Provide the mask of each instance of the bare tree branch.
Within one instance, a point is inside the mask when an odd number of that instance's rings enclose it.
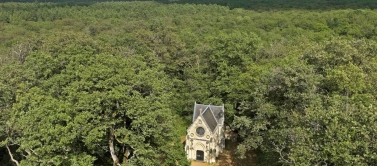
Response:
[[[30,53],[33,49],[33,46],[28,42],[23,43],[19,44],[12,49],[11,54],[12,57],[17,59],[21,64],[25,62],[26,58]]]
[[[280,147],[273,142],[272,143],[272,144],[275,148],[278,153],[279,153],[280,157],[280,159],[289,164],[292,164],[292,161],[290,161],[284,157],[286,156],[283,151],[284,149],[284,147]]]
[[[13,158],[13,156],[7,144],[6,147],[10,156],[12,161],[18,166],[19,166],[19,162]]]

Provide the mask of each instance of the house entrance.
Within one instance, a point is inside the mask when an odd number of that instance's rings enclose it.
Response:
[[[200,161],[204,161],[204,152],[200,150],[197,150],[196,153],[196,160]]]

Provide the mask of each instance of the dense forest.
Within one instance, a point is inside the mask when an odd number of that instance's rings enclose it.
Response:
[[[28,1],[21,1],[0,2],[0,165],[188,165],[181,139],[190,123],[194,102],[209,104],[225,105],[226,125],[239,134],[237,154],[241,159],[251,150],[258,155],[258,165],[377,165],[377,9],[377,3],[373,0],[312,0],[249,0],[204,0],[109,2],[79,1]]]

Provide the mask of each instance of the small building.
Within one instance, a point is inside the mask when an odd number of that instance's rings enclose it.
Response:
[[[224,128],[225,130],[224,121],[224,106],[219,106],[199,104],[195,103],[193,115],[192,123],[187,130],[186,143],[185,148],[188,160],[194,160],[201,161],[209,163],[216,163],[216,157],[222,152],[225,147],[225,139]]]

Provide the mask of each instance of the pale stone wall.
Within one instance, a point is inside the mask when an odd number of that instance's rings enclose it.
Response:
[[[196,160],[197,158],[197,151],[199,150],[204,152],[204,162],[210,163],[214,163],[216,162],[216,158],[222,151],[225,146],[224,142],[225,143],[223,138],[225,137],[224,133],[224,129],[223,125],[221,125],[217,126],[217,127],[213,133],[209,130],[208,126],[203,122],[202,117],[199,116],[192,125],[188,128],[187,133],[186,140],[186,144],[185,148],[187,156],[187,159],[192,160]],[[199,127],[203,127],[205,130],[204,135],[198,135],[195,130]],[[216,152],[211,153],[211,149],[216,149]]]

